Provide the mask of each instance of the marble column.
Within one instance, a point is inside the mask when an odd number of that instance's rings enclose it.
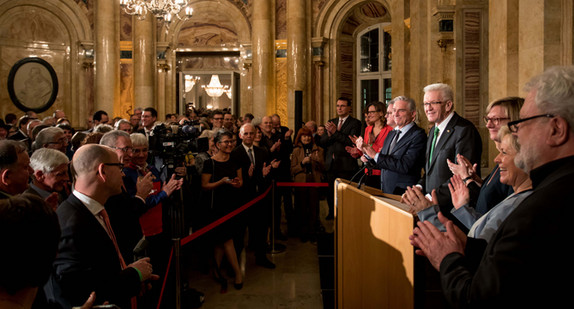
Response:
[[[274,16],[275,0],[253,0],[252,30],[252,53],[253,63],[252,67],[253,109],[253,114],[257,117],[261,117],[275,111],[275,95],[274,60],[275,56],[274,39]]]
[[[154,82],[156,58],[155,53],[155,38],[154,33],[155,17],[149,12],[143,21],[133,17],[133,26],[134,32],[133,41],[134,81],[134,106],[143,108],[150,107],[157,107],[155,104]]]
[[[308,96],[307,91],[307,57],[309,53],[308,48],[308,39],[306,23],[306,0],[287,0],[287,92],[287,103],[288,125],[291,128],[295,128],[295,91],[303,91],[303,103],[306,104],[302,107],[303,121],[308,118],[305,112],[309,103],[307,100]]]
[[[119,62],[120,58],[119,37],[119,11],[120,7],[116,0],[99,0],[95,2],[95,88],[94,112],[98,110],[103,110],[107,112],[112,119],[114,112],[114,106],[119,106]]]
[[[519,59],[518,85],[521,87],[532,77],[542,72],[550,66],[561,64],[561,31],[555,30],[560,28],[562,15],[561,11],[562,7],[562,0],[537,1],[533,0],[523,0],[519,2],[519,38],[518,43]]]

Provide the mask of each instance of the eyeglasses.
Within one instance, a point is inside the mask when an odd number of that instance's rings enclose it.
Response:
[[[227,140],[223,141],[218,142],[226,145],[233,144],[234,144],[238,141],[235,140]]]
[[[57,144],[62,145],[67,144],[67,139],[65,138],[61,138],[63,139],[58,139],[57,141],[53,142],[49,142],[46,144],[52,144],[56,145]]]
[[[215,120],[220,121],[224,119],[222,118],[218,118],[220,117],[216,118],[213,118],[213,120]]]
[[[509,129],[512,133],[517,133],[519,129],[518,123],[519,124],[526,121],[542,117],[552,118],[556,116],[555,115],[549,114],[539,114],[541,115],[537,115],[530,117],[509,122],[507,125]]]
[[[132,152],[135,154],[143,153],[147,153],[148,152],[148,148],[136,148],[132,149]]]
[[[368,111],[367,114],[373,114],[378,112],[380,111],[375,111],[377,110],[373,111]]]
[[[499,125],[501,121],[502,120],[506,120],[511,119],[507,117],[503,118],[495,117],[490,118],[486,116],[484,116],[483,119],[486,125],[490,121],[495,125]]]
[[[121,148],[119,147],[115,147],[111,146],[110,148],[120,150],[125,153],[126,152],[133,152],[133,147],[128,146],[126,147]]]
[[[423,104],[425,106],[423,107],[428,107],[432,104],[433,105],[439,105],[445,102],[443,101],[436,101],[432,102],[427,102]]]
[[[115,166],[119,167],[120,170],[123,169],[124,165],[123,163],[103,163],[103,165],[108,166]]]

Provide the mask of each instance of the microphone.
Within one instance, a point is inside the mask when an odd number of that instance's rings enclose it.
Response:
[[[349,181],[348,183],[349,185],[362,170],[363,172],[366,166],[366,164],[364,161],[363,164],[360,168],[352,177]]]
[[[367,174],[366,172],[359,180],[357,187],[359,190],[360,188],[364,178]]]

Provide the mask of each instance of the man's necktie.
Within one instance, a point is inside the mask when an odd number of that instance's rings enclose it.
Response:
[[[248,155],[250,160],[253,165],[255,165],[253,153],[252,148],[249,148],[248,151]]]
[[[106,228],[107,232],[113,243],[117,253],[122,269],[128,268],[123,258],[120,250],[114,233],[109,220],[109,217],[105,209],[104,209],[99,212],[100,216],[103,220],[106,226]],[[131,301],[131,307],[132,309],[136,309],[137,307],[137,298],[132,296]]]
[[[434,150],[438,135],[439,135],[439,128],[435,126],[435,128],[433,136],[429,158],[429,165],[432,161]]]
[[[100,216],[103,220],[106,226],[106,228],[107,232],[113,243],[119,258],[122,269],[125,269],[127,265],[126,265],[121,253],[114,233],[109,220],[109,217],[105,209],[104,209],[99,212]]]
[[[400,130],[397,130],[395,135],[392,140],[389,148],[389,152],[388,153],[390,154],[396,145],[398,141],[399,137],[399,136],[401,132]]]
[[[344,121],[342,120],[344,119],[340,119],[339,122],[337,129],[339,131],[340,131]]]

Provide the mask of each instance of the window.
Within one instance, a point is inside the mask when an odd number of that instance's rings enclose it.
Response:
[[[392,95],[391,91],[392,87],[391,78],[392,63],[391,52],[391,34],[386,29],[390,27],[389,22],[372,26],[359,33],[357,45],[359,58],[357,65],[357,83],[359,98],[361,109],[360,114],[367,104],[373,101],[379,101],[387,103],[392,99]]]

